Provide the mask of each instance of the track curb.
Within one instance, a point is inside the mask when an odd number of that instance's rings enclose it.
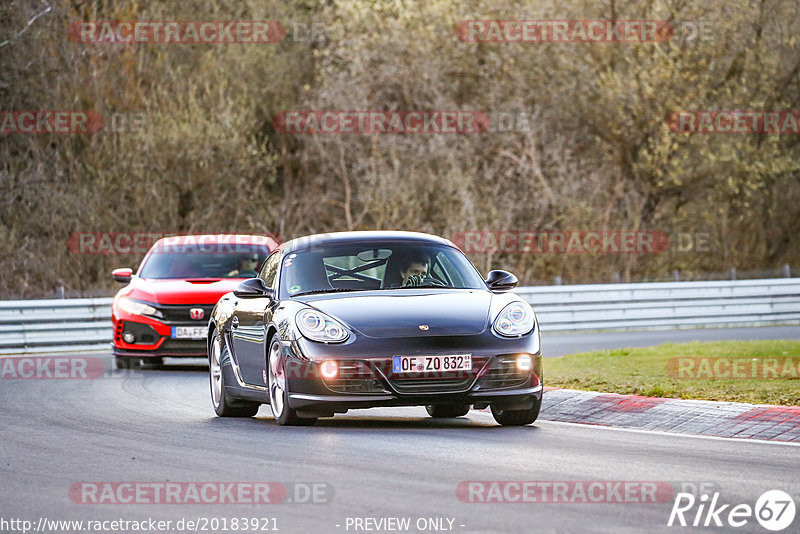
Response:
[[[554,388],[545,388],[540,419],[545,420],[599,425],[626,428],[720,437],[751,439],[786,442],[800,442],[800,406],[759,405],[746,403],[674,399],[615,394]]]

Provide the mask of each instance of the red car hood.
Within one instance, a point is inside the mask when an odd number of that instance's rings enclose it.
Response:
[[[120,291],[120,295],[125,295],[135,299],[162,304],[216,304],[222,295],[232,291],[243,279],[206,279],[188,280],[166,279],[148,279],[134,278],[128,286]]]

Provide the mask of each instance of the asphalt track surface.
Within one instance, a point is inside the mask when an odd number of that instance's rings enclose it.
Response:
[[[675,488],[707,485],[710,496],[719,491],[719,504],[754,504],[763,491],[778,489],[789,493],[800,508],[800,449],[797,445],[643,432],[547,421],[545,412],[535,425],[519,428],[498,427],[487,412],[472,411],[465,417],[446,421],[429,419],[423,408],[364,409],[320,421],[315,427],[278,427],[266,406],[252,419],[217,419],[210,405],[207,370],[199,359],[184,363],[173,359],[163,368],[129,372],[112,371],[111,356],[102,354],[107,373],[93,380],[0,380],[0,444],[0,532],[21,532],[1,522],[19,518],[37,525],[39,520],[172,520],[172,528],[152,532],[183,532],[174,526],[181,519],[275,518],[267,525],[285,533],[370,532],[729,532],[732,527],[699,529],[666,526],[675,497],[659,503],[592,503],[576,502],[478,503],[461,501],[456,490],[464,481],[656,481]],[[280,482],[290,491],[286,500],[275,504],[78,504],[70,497],[70,487],[80,482],[126,482]],[[411,518],[409,529],[375,529],[375,523],[361,523],[364,528],[355,529],[355,519]],[[296,503],[308,483],[318,483],[328,494],[315,503]],[[418,528],[418,519],[449,518],[441,529]],[[752,517],[737,532],[768,532]],[[587,338],[575,337],[566,345],[585,348]],[[800,520],[797,516],[786,532],[800,532]],[[769,335],[785,338],[793,336],[777,330]],[[697,505],[685,514],[691,524]],[[604,335],[592,334],[597,349],[600,342]],[[558,343],[545,337],[545,349]],[[132,530],[108,529],[101,532],[127,532]],[[52,529],[44,532],[78,532]]]

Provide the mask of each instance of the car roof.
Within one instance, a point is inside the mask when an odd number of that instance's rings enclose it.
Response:
[[[384,242],[413,242],[423,244],[434,244],[445,245],[454,247],[453,243],[446,239],[435,235],[417,232],[401,231],[356,231],[327,233],[310,235],[296,238],[288,241],[280,246],[285,252],[296,251],[325,244],[342,244],[379,241]]]

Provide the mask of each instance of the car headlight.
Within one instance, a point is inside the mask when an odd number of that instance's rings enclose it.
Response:
[[[132,299],[128,297],[122,297],[116,302],[120,308],[128,313],[136,315],[146,315],[158,317],[162,316],[161,312],[154,307],[143,302]]]
[[[311,309],[303,309],[296,316],[296,324],[302,335],[310,340],[329,343],[334,342],[341,342],[347,339],[349,335],[348,330],[339,322],[324,313]]]
[[[519,302],[512,302],[504,307],[497,316],[494,321],[493,326],[495,332],[503,336],[516,337],[526,334],[533,330],[535,324],[534,315],[530,307],[526,304]]]

